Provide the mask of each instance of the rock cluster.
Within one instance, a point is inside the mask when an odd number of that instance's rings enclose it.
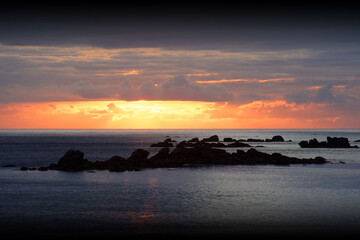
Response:
[[[166,138],[163,142],[159,142],[157,143],[151,144],[151,147],[173,147],[173,146],[172,142],[176,142],[170,138]]]
[[[348,138],[342,137],[327,137],[327,141],[322,141],[320,142],[315,138],[308,141],[301,141],[299,144],[301,148],[358,148],[358,146],[357,145],[351,146],[349,142]]]
[[[192,139],[188,141],[179,142],[172,151],[167,147],[161,148],[157,154],[149,158],[149,151],[142,149],[136,149],[128,159],[119,156],[115,156],[105,161],[100,161],[92,162],[84,158],[84,153],[78,150],[70,150],[59,160],[57,164],[52,164],[46,169],[68,171],[101,170],[106,170],[119,172],[124,171],[139,170],[149,168],[167,168],[193,166],[210,165],[264,165],[268,164],[277,165],[304,164],[322,164],[327,162],[325,158],[320,157],[312,158],[298,158],[285,156],[279,153],[268,154],[260,152],[253,148],[246,151],[241,150],[231,153],[227,152],[223,149],[215,148],[219,142],[211,141],[207,142],[196,139]],[[242,144],[239,142],[234,142],[234,144]],[[209,138],[207,139],[215,140],[215,138]]]

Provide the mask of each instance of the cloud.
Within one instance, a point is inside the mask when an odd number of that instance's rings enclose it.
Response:
[[[271,79],[227,79],[215,80],[211,80],[197,81],[197,83],[206,84],[227,83],[239,82],[243,82],[262,83],[275,82],[288,81],[292,82],[296,79],[294,78],[273,78]]]
[[[134,99],[136,98],[146,100],[164,100],[179,101],[177,100],[186,101],[204,101],[215,102],[230,101],[233,99],[233,95],[222,86],[200,86],[199,84],[190,82],[189,79],[182,75],[178,75],[165,81],[161,84],[155,84],[148,82],[143,83],[140,87],[136,89],[127,82],[121,87],[121,91],[119,94],[119,99],[125,100],[130,99]]]
[[[114,99],[130,101],[143,100],[150,100],[157,101],[155,100],[172,101],[199,101],[220,102],[233,100],[233,94],[223,87],[211,85],[209,86],[204,86],[191,82],[183,75],[179,75],[165,81],[160,84],[155,84],[149,81],[142,83],[139,87],[135,87],[128,79],[119,85],[96,85],[88,81],[84,81],[77,83],[72,86],[72,93],[76,94],[84,98],[91,99]]]
[[[16,45],[25,45],[88,44],[105,48],[124,47],[164,47],[196,49],[213,48],[232,48],[255,49],[267,47],[292,49],[298,47],[322,45],[347,41],[359,42],[359,19],[356,8],[347,4],[346,8],[342,9],[337,5],[306,8],[277,6],[273,4],[265,6],[261,5],[252,6],[221,4],[210,6],[192,4],[188,6],[179,4],[176,8],[165,5],[157,6],[153,4],[146,6],[134,5],[130,7],[122,5],[111,6],[107,4],[101,7],[97,4],[91,8],[82,5],[65,8],[51,8],[47,6],[28,6],[4,7],[0,23],[0,42]]]

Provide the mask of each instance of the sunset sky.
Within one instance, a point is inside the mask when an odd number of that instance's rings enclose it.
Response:
[[[360,16],[356,7],[331,5],[304,7],[294,5],[220,5],[120,5],[70,5],[66,6],[42,5],[2,6],[0,17],[0,129],[42,128],[79,129],[209,128],[360,128]]]

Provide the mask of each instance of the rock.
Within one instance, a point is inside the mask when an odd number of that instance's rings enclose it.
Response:
[[[126,166],[127,170],[141,170],[139,169],[145,167],[145,163],[150,152],[146,150],[142,149],[136,149],[127,160],[126,162]]]
[[[115,156],[105,161],[97,161],[93,163],[84,158],[84,153],[78,150],[70,150],[59,160],[57,164],[52,164],[46,168],[42,167],[37,170],[44,171],[48,169],[66,171],[76,171],[107,170],[116,172],[138,170],[149,168],[169,168],[185,166],[214,165],[226,165],[245,164],[250,165],[269,164],[278,165],[301,164],[318,164],[327,163],[326,159],[321,157],[302,159],[285,156],[279,153],[268,154],[263,152],[257,151],[254,147],[246,151],[238,150],[230,154],[223,149],[218,148],[235,147],[252,147],[249,145],[239,141],[233,142],[227,145],[219,142],[213,142],[199,141],[192,139],[194,141],[182,141],[170,152],[169,147],[161,148],[157,154],[148,159],[149,151],[142,149],[136,149],[127,160],[120,156]],[[21,170],[28,170],[28,167],[22,167]],[[312,140],[312,144],[317,142],[317,140]],[[211,140],[215,140],[215,137],[210,137]],[[166,140],[163,142],[170,142],[170,140]]]
[[[339,138],[335,137],[327,137],[327,143],[328,147],[333,148],[349,148],[351,147],[349,143],[348,138],[340,137]]]
[[[150,147],[173,147],[173,145],[174,144],[170,143],[175,141],[171,140],[171,138],[169,138],[165,139],[163,142],[160,142],[152,144],[151,145]]]
[[[106,170],[119,172],[121,171],[125,171],[126,169],[126,164],[127,160],[125,158],[118,156],[114,156],[109,159],[105,161],[96,161],[94,164],[94,169],[101,170]]]
[[[169,152],[170,152],[169,148],[163,148],[161,149],[160,149],[158,153],[152,157],[151,156],[150,160],[153,159],[161,159],[168,158],[169,156]]]
[[[48,168],[44,167],[40,167],[39,166],[38,171],[48,171]]]
[[[19,169],[22,171],[27,171],[28,169],[29,168],[24,166]]]
[[[358,146],[351,146],[347,138],[341,137],[327,137],[327,141],[324,141],[320,142],[315,138],[308,141],[301,141],[299,144],[301,148],[358,148]]]
[[[1,167],[16,167],[16,166],[12,164],[8,164],[3,166]]]
[[[256,139],[250,138],[245,141],[247,142],[264,142],[264,140],[262,139]]]
[[[57,166],[56,167],[64,171],[78,171],[89,170],[93,168],[93,163],[84,158],[84,153],[78,150],[77,150],[72,149],[65,153],[65,154],[58,162]]]
[[[188,144],[188,142],[184,141],[182,141],[176,145],[176,149],[178,149],[185,148]],[[191,145],[192,147],[192,142]]]
[[[230,138],[231,137],[227,137],[225,138],[224,138],[223,142],[236,142],[236,139]]]
[[[274,142],[284,142],[284,138],[282,136],[278,135],[274,136],[273,136],[271,140]]]
[[[238,147],[251,147],[250,145],[245,143],[239,142],[233,142],[235,143],[231,143],[225,146],[225,147],[229,147],[233,148]]]
[[[128,159],[128,161],[141,161],[146,160],[148,156],[150,153],[149,151],[142,149],[136,149],[131,155]]]
[[[171,139],[171,137],[170,139],[169,137],[165,139],[164,142],[176,142],[176,141]]]
[[[216,135],[214,135],[208,138],[204,138],[203,141],[208,142],[218,142],[219,141],[219,137]]]
[[[327,161],[325,158],[319,156],[315,157],[314,162],[314,163],[323,164],[321,163],[326,163]]]
[[[173,144],[169,142],[159,142],[154,144],[151,144],[150,148],[151,147],[173,147]]]
[[[199,142],[199,140],[196,136],[195,138],[193,138],[187,142],[195,142],[195,143]]]

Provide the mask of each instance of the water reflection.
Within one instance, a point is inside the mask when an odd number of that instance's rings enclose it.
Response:
[[[156,207],[158,200],[158,195],[157,178],[152,178],[148,180],[148,190],[149,192],[142,207],[141,206],[142,210],[138,212],[132,211],[128,211],[128,216],[131,217],[131,223],[135,225],[136,229],[138,229],[137,234],[146,234],[153,233],[155,229],[156,224],[159,223],[159,218],[161,217],[161,213],[159,211]]]

